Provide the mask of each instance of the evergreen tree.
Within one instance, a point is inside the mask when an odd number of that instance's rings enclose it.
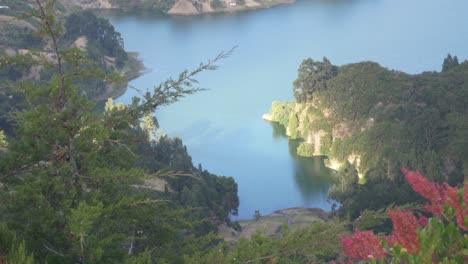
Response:
[[[147,263],[150,255],[153,262],[162,261],[164,257],[182,258],[171,247],[180,248],[191,236],[181,235],[180,230],[191,230],[190,218],[182,216],[183,212],[171,209],[166,201],[159,199],[152,193],[139,191],[134,186],[141,183],[147,175],[147,171],[133,166],[138,156],[135,135],[140,128],[140,120],[162,105],[170,104],[185,96],[201,90],[193,87],[195,75],[202,71],[216,69],[215,63],[230,53],[222,53],[214,59],[192,71],[183,71],[177,79],[170,79],[162,83],[151,92],[147,92],[142,99],[135,98],[128,106],[108,104],[105,112],[94,111],[95,105],[79,95],[73,83],[76,79],[93,77],[111,82],[121,80],[116,75],[105,73],[88,60],[85,52],[75,48],[61,49],[58,37],[61,33],[61,23],[55,14],[53,0],[35,0],[36,9],[32,14],[40,22],[38,34],[48,36],[53,60],[39,56],[26,63],[45,65],[54,71],[50,79],[35,83],[27,82],[17,83],[16,88],[26,96],[28,108],[15,114],[16,134],[9,144],[9,152],[0,159],[0,202],[1,222],[5,223],[9,229],[14,230],[19,238],[25,240],[24,245],[18,247],[18,253],[27,262],[25,252],[34,252],[35,260],[41,263],[113,263],[127,261],[131,263]],[[21,59],[1,58],[0,65],[10,64]],[[147,119],[145,129],[151,120]]]
[[[302,102],[309,101],[313,99],[313,95],[316,91],[325,90],[326,88],[326,82],[337,75],[337,67],[331,64],[329,60],[325,56],[322,62],[313,60],[309,58],[304,60],[301,64],[298,71],[298,78],[294,82],[294,96],[298,102]]]
[[[450,69],[459,65],[459,62],[457,56],[452,57],[451,54],[448,54],[446,58],[445,58],[443,63],[442,70],[444,72]]]

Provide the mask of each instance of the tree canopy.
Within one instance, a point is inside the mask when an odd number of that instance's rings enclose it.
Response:
[[[54,1],[36,0],[34,15],[40,22],[39,33],[46,36],[54,54],[53,59],[38,57],[0,58],[0,65],[10,65],[20,62],[47,65],[51,74],[38,81],[19,81],[13,84],[16,90],[25,97],[26,107],[13,114],[15,125],[14,136],[9,139],[7,152],[0,154],[0,233],[1,241],[0,260],[6,259],[12,263],[149,263],[169,261],[174,263],[183,262],[184,255],[191,255],[210,244],[217,243],[218,239],[209,233],[215,231],[216,221],[228,221],[229,214],[236,214],[238,205],[237,185],[232,178],[220,177],[195,169],[182,142],[164,137],[157,140],[150,132],[157,123],[140,124],[160,106],[172,103],[187,95],[197,92],[194,76],[202,71],[216,69],[215,63],[230,54],[223,53],[192,71],[184,71],[175,79],[168,79],[140,98],[135,98],[130,105],[108,104],[105,111],[96,111],[96,105],[80,94],[73,81],[90,77],[102,79],[107,82],[120,81],[115,75],[99,69],[82,49],[61,47],[58,40],[61,30],[61,22],[54,13]]]

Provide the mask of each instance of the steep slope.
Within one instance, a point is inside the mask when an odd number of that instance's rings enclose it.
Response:
[[[299,138],[304,140],[298,148],[298,154],[306,156],[329,155],[329,166],[337,170],[347,161],[358,169],[360,177],[364,177],[367,173],[385,175],[390,178],[395,178],[400,175],[399,168],[405,166],[421,170],[429,178],[456,182],[467,173],[468,162],[467,158],[468,114],[466,107],[468,103],[468,62],[454,65],[442,72],[429,72],[413,75],[384,68],[375,63],[367,62],[346,65],[338,67],[331,65],[329,61],[316,62],[309,59],[304,61],[299,70],[299,75],[294,85],[297,102],[273,103],[270,113],[264,116],[266,120],[278,122],[285,126],[287,135],[292,138]]]

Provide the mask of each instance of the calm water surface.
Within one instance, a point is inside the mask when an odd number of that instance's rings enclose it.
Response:
[[[413,73],[440,69],[443,58],[450,52],[463,60],[468,58],[468,0],[299,0],[296,4],[243,13],[186,17],[174,17],[136,13],[122,15],[114,14],[109,16],[116,29],[122,33],[127,50],[139,52],[142,59],[151,72],[131,82],[132,86],[145,90],[171,76],[175,77],[185,68],[193,69],[201,62],[214,57],[221,51],[238,46],[234,54],[220,63],[221,67],[218,71],[204,73],[199,76],[200,86],[209,90],[192,96],[170,106],[159,109],[156,113],[162,127],[168,135],[181,137],[187,146],[196,166],[200,162],[207,170],[220,175],[233,176],[239,184],[239,194],[241,201],[239,219],[251,218],[256,209],[264,215],[278,209],[295,206],[318,207],[328,210],[332,205],[326,201],[330,175],[320,159],[297,158],[292,150],[296,142],[289,142],[282,134],[281,129],[263,121],[260,116],[267,111],[274,100],[293,100],[292,83],[296,76],[298,66],[305,57],[320,59],[325,56],[338,65],[366,60],[375,61],[386,67]],[[136,92],[130,88],[119,100],[128,103]]]

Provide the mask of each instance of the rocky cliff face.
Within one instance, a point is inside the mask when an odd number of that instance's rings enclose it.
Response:
[[[334,170],[338,170],[347,162],[354,164],[358,171],[360,178],[364,176],[366,169],[361,166],[361,159],[358,153],[349,154],[341,158],[335,157],[332,149],[334,141],[341,140],[351,135],[350,125],[343,122],[334,124],[329,118],[330,114],[330,109],[323,110],[319,109],[313,102],[304,103],[286,102],[273,102],[270,112],[263,115],[263,119],[270,122],[277,122],[284,126],[286,130],[286,135],[292,139],[297,139],[302,140],[297,149],[297,155],[308,157],[319,156],[329,156],[325,163],[328,167]]]
[[[290,138],[302,140],[297,149],[298,154],[304,156],[324,155],[329,157],[328,165],[336,170],[346,163],[351,163],[358,171],[360,176],[395,178],[401,176],[400,169],[404,166],[419,170],[431,180],[450,181],[454,183],[462,181],[468,166],[467,138],[468,124],[466,102],[468,87],[468,61],[458,64],[447,70],[440,72],[427,72],[413,75],[385,68],[373,62],[361,62],[337,67],[324,57],[323,62],[305,59],[299,68],[298,78],[294,83],[294,94],[297,102],[273,102],[270,113],[264,116],[266,120],[277,122],[286,127],[286,133]]]

